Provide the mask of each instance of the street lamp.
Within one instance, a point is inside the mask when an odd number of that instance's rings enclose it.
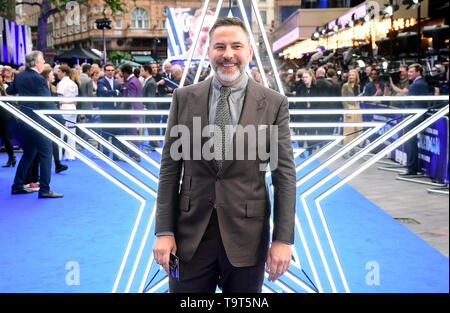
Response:
[[[106,51],[105,32],[105,28],[107,29],[111,29],[111,20],[110,20],[106,18],[101,18],[103,19],[97,19],[95,20],[96,26],[97,29],[101,29],[102,30],[103,42],[103,59],[105,65],[106,63]]]

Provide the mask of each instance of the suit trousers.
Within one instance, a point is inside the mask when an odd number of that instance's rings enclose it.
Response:
[[[13,190],[22,190],[29,170],[37,153],[39,153],[40,177],[39,176],[40,188],[40,193],[48,193],[50,190],[51,167],[52,161],[52,141],[37,131],[26,125],[22,122],[18,122],[21,138],[21,142],[24,152],[19,163],[17,168],[13,186],[12,187]]]
[[[418,142],[417,135],[415,135],[410,139],[406,142],[407,164],[407,172],[411,174],[415,174],[420,170]],[[405,127],[405,133],[409,132],[410,131],[417,126],[426,119],[423,115],[415,121]]]
[[[188,263],[180,259],[179,266],[179,282],[169,275],[169,293],[214,293],[219,285],[223,293],[261,293],[264,277],[264,263],[248,267],[235,267],[229,262],[221,239],[216,210],[214,209],[207,229],[192,259]]]

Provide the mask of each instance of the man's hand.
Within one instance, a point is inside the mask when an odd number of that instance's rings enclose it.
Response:
[[[155,260],[157,264],[162,265],[167,274],[169,275],[169,265],[170,253],[176,254],[176,250],[177,250],[174,236],[170,236],[163,235],[165,236],[158,236],[154,244],[153,248],[153,252]]]
[[[266,267],[266,271],[269,271],[269,281],[275,281],[288,270],[290,264],[291,258],[291,248],[288,244],[278,241],[274,241],[271,246],[269,250]]]

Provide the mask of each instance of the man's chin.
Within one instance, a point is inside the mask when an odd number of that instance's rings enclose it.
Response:
[[[237,71],[234,73],[223,73],[220,69],[217,73],[220,80],[226,83],[231,83],[235,81],[241,77],[242,73],[241,71]]]

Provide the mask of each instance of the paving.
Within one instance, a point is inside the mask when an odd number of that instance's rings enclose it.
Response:
[[[402,170],[401,165],[397,164],[389,159],[382,159],[380,163],[376,163],[351,180],[350,179],[349,184],[367,198],[393,217],[398,221],[404,224],[413,232],[434,247],[444,255],[449,257],[449,207],[448,184],[444,190],[448,194],[435,193],[431,193],[426,189],[440,189],[438,187],[419,183],[400,180],[397,179],[399,173],[397,171]],[[419,181],[430,182],[432,181],[426,178],[420,178]],[[361,164],[368,158],[362,159],[357,163]]]

